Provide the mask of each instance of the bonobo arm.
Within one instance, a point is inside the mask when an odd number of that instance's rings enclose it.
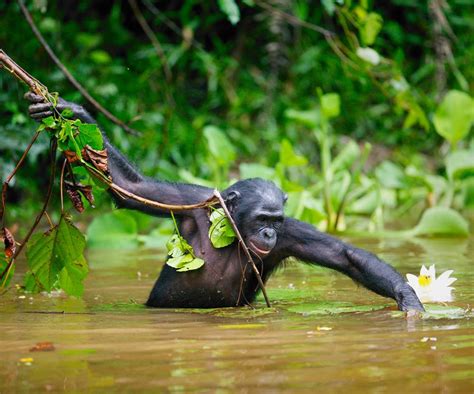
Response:
[[[316,264],[342,272],[369,289],[380,295],[394,299],[397,303],[400,310],[416,310],[423,311],[424,309],[414,291],[397,271],[374,255],[368,252],[345,243],[333,237],[319,231],[309,224],[290,218],[285,218],[284,223],[279,233],[278,247],[277,251],[285,257],[293,256],[306,262]]]
[[[103,136],[105,149],[107,149],[108,159],[108,166],[110,174],[114,183],[130,192],[145,198],[167,204],[172,204],[185,205],[198,203],[212,196],[212,189],[196,185],[158,181],[147,178],[138,172],[134,167],[110,142],[102,130],[101,132]],[[32,103],[29,108],[29,113],[32,118],[38,121],[53,114],[51,103],[44,103],[44,98],[29,91],[24,97]],[[112,196],[119,207],[138,210],[155,215],[162,215],[167,214],[167,211],[152,207],[128,198],[123,198],[115,193],[111,192]],[[81,106],[74,103],[68,102],[60,98],[56,109],[60,112],[67,108],[71,109],[74,114],[74,119],[78,119],[83,122],[97,124],[96,120]],[[189,214],[193,211],[184,211],[176,213],[184,215]]]

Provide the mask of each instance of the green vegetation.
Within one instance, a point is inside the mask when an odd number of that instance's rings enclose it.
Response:
[[[222,188],[240,178],[255,177],[270,179],[288,193],[287,214],[331,232],[382,232],[406,236],[467,236],[474,209],[474,101],[472,97],[473,61],[472,33],[466,27],[472,24],[472,7],[460,0],[453,0],[448,7],[434,1],[416,3],[399,0],[387,4],[368,1],[247,1],[221,0],[206,2],[191,0],[164,5],[147,1],[98,5],[91,1],[80,2],[75,10],[56,7],[54,2],[37,1],[29,7],[42,33],[71,72],[101,104],[142,134],[133,137],[98,113],[97,119],[115,145],[135,160],[146,175]],[[53,133],[61,151],[69,151],[82,166],[73,165],[73,172],[82,188],[66,191],[78,212],[87,204],[101,207],[75,219],[88,223],[94,217],[88,231],[88,245],[128,248],[151,244],[153,236],[170,236],[170,226],[130,212],[106,212],[111,203],[100,191],[93,201],[90,192],[103,190],[104,184],[85,170],[97,168],[94,158],[83,159],[84,148],[90,156],[99,155],[104,143],[97,127],[70,120],[67,112],[45,119],[38,130]],[[87,267],[82,258],[83,241],[57,246],[57,240],[80,238],[62,208],[49,212],[54,223],[47,234],[35,236],[28,250],[30,275],[26,279],[27,289],[48,290],[60,288],[71,294],[80,294]],[[51,61],[30,30],[15,2],[0,4],[0,40],[6,52],[40,80],[70,101],[81,102],[81,97]],[[0,176],[6,180],[31,138],[35,127],[27,115],[26,102],[20,98],[26,90],[6,72],[0,72]],[[26,234],[24,223],[40,210],[48,158],[49,136],[42,131],[9,193],[8,227],[21,223],[14,235],[18,239]],[[177,234],[167,246],[177,269],[197,269],[200,263]],[[235,238],[227,219],[216,221],[209,234],[214,244],[223,247]],[[0,272],[4,271],[11,256],[1,257]],[[6,285],[13,273],[12,266],[1,285]],[[58,265],[57,253],[65,256]],[[151,30],[143,30],[143,20]]]

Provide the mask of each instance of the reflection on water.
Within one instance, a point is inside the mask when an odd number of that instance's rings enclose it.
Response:
[[[472,392],[474,388],[474,326],[472,318],[409,320],[393,316],[394,303],[358,287],[349,279],[332,271],[293,264],[273,277],[268,285],[273,308],[268,311],[260,301],[254,310],[247,308],[196,311],[152,310],[142,306],[155,280],[163,259],[157,251],[143,250],[138,252],[104,251],[90,253],[91,273],[87,281],[84,299],[23,295],[12,289],[0,299],[0,392],[25,391],[175,391],[213,391],[217,389],[248,391],[304,391],[393,392],[401,390],[408,392]],[[454,306],[465,308],[474,302],[474,240],[372,240],[352,238],[351,242],[376,253],[403,272],[418,273],[421,264],[436,264],[438,272],[453,268],[457,277]],[[371,312],[307,314],[319,302],[334,310],[345,305],[375,309]],[[53,341],[56,350],[49,352],[28,352],[36,342]],[[21,266],[15,279],[21,281]]]

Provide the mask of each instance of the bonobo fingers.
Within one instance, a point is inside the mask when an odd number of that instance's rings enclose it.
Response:
[[[29,92],[25,93],[24,98],[34,104],[35,103],[41,103],[45,101],[43,97],[31,91],[27,91]]]
[[[31,115],[42,112],[51,111],[52,111],[52,105],[49,103],[39,103],[35,104],[31,104],[28,108],[29,114]]]
[[[419,311],[425,311],[423,306],[415,292],[412,287],[406,283],[401,284],[395,288],[395,295],[399,310],[406,311],[414,310]]]
[[[30,113],[30,117],[35,120],[37,121],[41,121],[41,120],[50,116],[53,116],[53,112],[51,111],[46,111],[44,112]]]

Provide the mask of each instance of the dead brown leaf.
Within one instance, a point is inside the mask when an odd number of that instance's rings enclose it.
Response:
[[[51,342],[39,342],[31,348],[30,349],[29,351],[31,352],[44,351],[54,351],[55,349],[55,347],[53,343]]]
[[[107,159],[108,157],[106,149],[102,150],[96,150],[92,148],[88,145],[86,145],[83,151],[83,156],[85,160],[91,163],[98,169],[104,173],[108,175],[108,163]]]
[[[3,241],[4,245],[5,256],[8,258],[14,257],[13,256],[16,250],[16,243],[14,238],[12,234],[8,229],[8,228],[4,227],[0,233],[1,240]]]

